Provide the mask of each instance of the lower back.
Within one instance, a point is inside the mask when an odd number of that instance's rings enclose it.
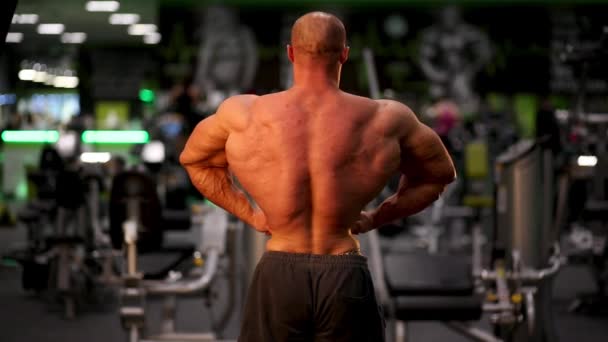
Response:
[[[358,250],[359,246],[359,242],[351,235],[348,227],[328,229],[327,227],[314,226],[293,226],[271,228],[271,237],[267,243],[266,248],[271,251],[281,251],[295,253],[320,254],[340,254],[354,250]]]

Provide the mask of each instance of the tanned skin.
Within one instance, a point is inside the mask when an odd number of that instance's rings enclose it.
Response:
[[[263,96],[242,95],[229,98],[222,103],[215,114],[199,123],[190,137],[179,159],[196,188],[207,198],[259,231],[271,235],[266,247],[270,251],[321,254],[338,254],[358,249],[359,244],[355,236],[393,221],[419,212],[438,198],[448,184],[456,178],[453,163],[437,135],[429,128],[421,123],[407,106],[395,101],[375,100],[346,93],[339,89],[341,67],[346,61],[349,53],[344,26],[335,16],[314,11],[300,18],[293,26],[291,44],[286,49],[294,68],[294,86],[286,91]],[[391,175],[398,171],[402,172],[398,190],[374,210],[361,211],[383,188]],[[235,186],[234,175],[256,204],[252,205],[245,193]]]

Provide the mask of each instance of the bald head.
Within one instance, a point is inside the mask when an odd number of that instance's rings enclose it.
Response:
[[[336,16],[322,12],[311,12],[301,17],[294,23],[291,33],[291,44],[297,53],[301,53],[309,55],[313,57],[325,57],[333,59],[338,57],[342,53],[346,46],[346,32],[343,24]]]

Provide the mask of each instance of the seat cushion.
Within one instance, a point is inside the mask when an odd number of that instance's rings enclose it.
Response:
[[[470,296],[411,296],[397,297],[395,300],[395,314],[397,319],[405,321],[475,321],[480,319],[482,314],[482,306],[483,302],[481,296],[472,295]]]
[[[384,259],[387,285],[393,296],[410,295],[445,296],[471,295],[473,291],[473,282],[470,261],[470,257],[449,255],[407,254],[401,253],[397,254],[387,254]]]

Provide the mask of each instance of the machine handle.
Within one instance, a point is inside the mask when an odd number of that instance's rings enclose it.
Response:
[[[557,274],[562,265],[560,248],[557,242],[554,246],[554,252],[549,261],[549,267],[543,269],[537,270],[523,269],[519,272],[507,271],[505,274],[506,279],[513,280],[518,280],[524,282],[537,282],[552,277]],[[496,281],[498,275],[496,271],[483,270],[474,276],[477,277],[484,281]]]

